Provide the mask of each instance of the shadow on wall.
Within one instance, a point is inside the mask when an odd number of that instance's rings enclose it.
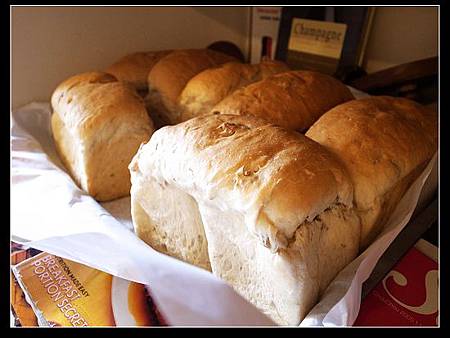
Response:
[[[241,11],[236,11],[236,7],[223,7],[219,8],[213,7],[193,7],[194,11],[195,11],[208,18],[211,19],[225,27],[234,31],[238,34],[242,34],[243,31],[246,37],[249,33],[249,24],[251,7],[240,7]]]

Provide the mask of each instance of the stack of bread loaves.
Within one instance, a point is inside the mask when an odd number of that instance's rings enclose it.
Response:
[[[180,111],[180,116],[177,122],[182,122],[194,117],[208,114],[214,106],[238,89],[246,86],[252,83],[257,82],[275,74],[289,71],[289,69],[284,63],[270,60],[265,60],[258,64],[226,63],[219,67],[208,69],[193,77],[186,85],[178,98],[178,108]]]
[[[398,202],[435,153],[437,146],[437,120],[435,115],[418,104],[406,99],[387,97],[373,97],[356,100],[346,86],[330,76],[310,71],[291,71],[282,63],[269,60],[256,65],[243,64],[230,57],[215,51],[192,49],[135,54],[107,68],[114,76],[99,71],[77,75],[60,84],[52,95],[52,127],[58,152],[77,183],[95,198],[101,201],[131,194],[132,219],[137,236],[157,250],[213,272],[231,285],[242,295],[278,323],[284,325],[297,325],[320,298],[337,273],[373,241],[389,218]],[[157,126],[173,124],[154,131],[152,118]],[[136,93],[148,90],[145,100]]]
[[[158,120],[157,107],[146,106],[145,99],[148,94],[147,79],[152,70],[156,68],[156,79],[151,88],[153,93],[158,89],[164,94],[164,88],[175,90],[170,81],[176,79],[177,84],[185,82],[200,71],[228,61],[236,61],[231,57],[214,51],[197,49],[193,50],[159,51],[133,53],[122,58],[107,68],[105,72],[91,72],[75,75],[62,82],[53,93],[51,100],[53,112],[51,125],[57,151],[63,163],[67,168],[76,183],[98,201],[106,201],[129,195],[131,185],[128,165],[141,144],[148,141],[154,130],[153,116]],[[189,66],[180,78],[174,73],[167,75],[168,85],[162,79],[159,83],[161,69],[166,69],[169,64],[173,72],[180,68],[180,64]]]
[[[198,58],[185,53],[193,51],[180,51],[171,54],[159,62],[152,70],[149,75],[149,93],[147,101],[152,110],[156,112],[153,116],[158,126],[180,123],[194,117],[217,112],[225,114],[242,115],[252,115],[261,117],[272,123],[294,130],[304,131],[325,112],[338,104],[348,101],[354,98],[349,89],[339,81],[330,76],[316,72],[304,71],[290,71],[284,63],[273,61],[265,61],[253,65],[234,62],[227,62],[215,67],[208,67]],[[195,60],[194,67],[186,64]]]
[[[158,250],[205,268],[211,268],[214,273],[228,282],[240,293],[280,324],[296,325],[315,303],[318,297],[339,270],[353,259],[358,251],[360,228],[358,218],[352,208],[353,192],[349,176],[337,158],[323,147],[299,133],[278,127],[256,117],[228,115],[207,115],[156,131],[149,143],[141,148],[130,165],[132,180],[132,215],[137,235]]]
[[[272,124],[258,117],[223,114],[211,114],[191,119],[175,126],[168,126],[156,131],[149,142],[141,147],[130,165],[132,185],[131,194],[132,217],[137,235],[157,250],[212,271],[229,283],[242,295],[280,324],[297,325],[318,300],[336,274],[374,239],[400,199],[436,151],[436,118],[422,107],[406,99],[381,97],[346,102],[328,111],[303,135]]]
[[[148,88],[149,92],[146,99],[147,103],[150,107],[151,114],[157,126],[161,126],[167,124],[174,124],[179,122],[178,98],[186,84],[190,79],[199,73],[209,68],[215,67],[228,62],[238,62],[236,58],[208,49],[189,49],[187,50],[178,50],[174,51],[160,60],[151,70],[148,75]]]

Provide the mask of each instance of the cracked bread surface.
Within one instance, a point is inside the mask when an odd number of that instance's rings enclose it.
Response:
[[[306,131],[319,117],[330,109],[344,102],[354,99],[349,89],[337,79],[327,75],[311,71],[290,71],[273,75],[235,91],[212,108],[211,113],[216,112],[224,114],[251,115],[266,119],[269,122],[285,128],[302,132]]]

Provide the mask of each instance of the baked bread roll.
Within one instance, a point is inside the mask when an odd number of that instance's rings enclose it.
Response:
[[[383,97],[371,97],[345,103],[334,108],[322,116],[308,131],[306,135],[326,147],[337,155],[345,165],[352,179],[354,187],[355,203],[362,222],[361,249],[366,248],[380,232],[401,198],[412,183],[420,174],[437,149],[437,120],[435,114],[414,102],[403,98]]]
[[[106,72],[115,76],[119,80],[127,83],[134,87],[144,99],[148,93],[148,86],[147,79],[150,71],[159,60],[170,53],[170,50],[165,50],[163,51],[138,52],[127,55],[123,57],[108,67],[105,71]]]
[[[349,89],[341,82],[330,76],[316,72],[308,71],[291,71],[274,75],[263,80],[249,85],[234,92],[212,108],[211,112],[218,112],[223,114],[250,115],[261,117],[274,124],[301,132],[305,131],[324,113],[338,104],[354,99]]]
[[[149,93],[146,100],[152,111],[152,117],[157,127],[167,124],[175,124],[180,122],[180,113],[177,106],[179,96],[185,86],[190,79],[202,71],[228,62],[239,62],[236,59],[228,55],[208,49],[189,49],[185,50],[176,50],[163,58],[153,67],[148,76],[148,83]]]
[[[132,218],[137,235],[155,249],[204,268],[211,266],[213,273],[230,283],[236,290],[279,324],[298,325],[336,274],[357,255],[360,232],[359,220],[352,208],[353,197],[351,182],[344,168],[333,154],[315,142],[296,132],[283,129],[256,117],[229,115],[204,115],[176,125],[163,127],[154,133],[150,141],[139,149],[129,166],[132,180],[131,197]]]
[[[51,126],[57,151],[62,161],[77,184],[84,190],[98,201],[105,201],[129,195],[131,185],[128,165],[142,142],[147,142],[154,130],[152,122],[148,115],[143,101],[131,87],[117,80],[114,76],[100,72],[91,72],[73,76],[61,83],[54,92],[51,98],[53,113],[51,119]]]
[[[240,88],[261,80],[278,73],[289,71],[288,66],[281,62],[268,60],[257,64],[227,63],[215,68],[207,69],[195,76],[187,83],[178,100],[181,113],[180,121],[184,121],[197,116],[208,114],[215,105],[236,90]]]

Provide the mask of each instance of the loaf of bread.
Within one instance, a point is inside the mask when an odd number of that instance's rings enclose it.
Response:
[[[120,81],[126,82],[134,87],[144,99],[148,93],[148,86],[147,79],[149,73],[155,64],[162,58],[170,53],[170,50],[165,50],[163,51],[138,52],[127,55],[123,57],[108,67],[105,71],[106,72],[115,76]]]
[[[188,81],[194,76],[206,69],[218,66],[224,63],[231,62],[239,62],[235,58],[209,49],[189,49],[185,50],[176,50],[161,59],[151,70],[148,77],[148,84],[149,92],[146,101],[150,108],[154,122],[158,127],[167,124],[175,124],[180,122],[180,113],[177,106],[178,98]]]
[[[272,123],[286,128],[304,132],[325,112],[339,104],[354,99],[349,89],[341,82],[330,76],[316,72],[308,71],[291,71],[271,76],[263,80],[249,85],[236,91],[224,99],[212,108],[211,112],[218,112],[222,114],[251,115],[261,117]]]
[[[142,142],[148,141],[154,129],[153,124],[147,113],[143,100],[130,85],[118,81],[113,75],[101,72],[90,72],[73,76],[61,83],[54,92],[51,98],[53,113],[51,119],[51,126],[57,151],[62,161],[77,184],[89,194],[99,201],[105,201],[129,195],[131,185],[128,165]]]
[[[366,248],[381,230],[399,201],[411,184],[422,171],[437,149],[437,122],[436,115],[415,102],[403,98],[383,97],[371,97],[345,103],[334,108],[325,114],[307,131],[306,135],[326,147],[337,155],[346,167],[351,177],[354,187],[354,198],[357,210],[362,222],[361,249]]]
[[[242,295],[278,323],[286,325],[298,325],[336,274],[357,255],[360,233],[359,220],[352,208],[353,198],[352,186],[346,170],[331,152],[301,134],[278,127],[256,117],[213,114],[195,118],[174,126],[166,126],[156,131],[149,142],[141,147],[129,165],[132,180],[131,197],[132,218],[137,235],[154,248],[162,252],[207,269],[229,283]]]
[[[195,117],[208,114],[214,106],[237,89],[244,87],[250,84],[261,80],[278,73],[289,71],[288,66],[281,62],[268,60],[257,64],[227,63],[215,68],[207,69],[193,77],[186,85],[180,95],[178,104],[181,114],[180,122]]]

